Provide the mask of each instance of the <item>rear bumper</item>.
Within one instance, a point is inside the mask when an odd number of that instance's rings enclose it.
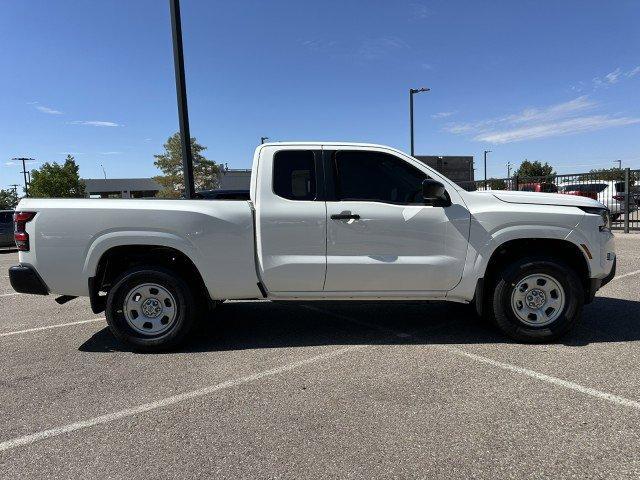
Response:
[[[613,264],[611,270],[607,276],[603,278],[592,278],[590,281],[590,286],[587,299],[585,303],[590,303],[593,299],[597,291],[612,280],[616,273],[617,256],[613,259]]]
[[[18,266],[9,267],[9,277],[12,288],[17,292],[22,293],[42,295],[48,295],[49,289],[33,267],[26,265],[22,265]]]

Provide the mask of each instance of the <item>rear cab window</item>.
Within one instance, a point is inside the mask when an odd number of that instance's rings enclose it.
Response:
[[[310,150],[283,150],[278,152],[274,155],[273,168],[273,191],[277,196],[291,200],[300,200],[312,201],[317,199],[318,183],[316,172],[317,168],[314,152]]]

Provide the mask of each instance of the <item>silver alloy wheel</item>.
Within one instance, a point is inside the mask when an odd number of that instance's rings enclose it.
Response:
[[[174,297],[167,289],[160,285],[152,283],[146,283],[135,287],[126,295],[123,306],[125,318],[130,327],[137,332],[147,336],[154,336],[162,333],[171,328],[175,321],[177,314],[177,305]]]
[[[532,274],[520,280],[512,291],[511,300],[511,306],[513,312],[519,320],[528,325],[539,327],[548,325],[557,319],[563,311],[565,306],[565,293],[563,288],[557,280],[546,274]]]

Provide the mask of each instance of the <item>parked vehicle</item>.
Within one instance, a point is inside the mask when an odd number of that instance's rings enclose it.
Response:
[[[203,190],[205,191],[196,192],[196,198],[200,199],[223,200],[250,200],[250,195],[249,190]]]
[[[609,210],[613,221],[618,220],[625,212],[625,203],[624,182],[620,182],[605,180],[587,180],[576,182],[564,182],[558,185],[558,189],[559,193],[582,196],[596,200],[605,205]],[[631,198],[629,212],[633,212],[637,210],[638,206],[633,198]]]
[[[558,187],[554,183],[550,182],[534,182],[532,183],[528,183],[518,184],[518,190],[521,191],[539,192],[550,193],[558,193]]]
[[[75,296],[89,296],[93,312],[106,311],[107,322],[115,336],[138,350],[170,349],[182,341],[200,314],[210,305],[225,299],[320,300],[442,300],[472,304],[478,313],[490,318],[506,335],[519,341],[542,342],[556,339],[577,323],[583,304],[591,301],[596,291],[614,276],[616,261],[607,208],[593,200],[577,196],[511,191],[468,192],[418,160],[392,148],[377,145],[338,143],[281,143],[259,145],[254,156],[249,200],[208,201],[194,200],[22,199],[18,207],[15,236],[21,265],[10,268],[10,281],[17,292],[61,295],[60,304]]]
[[[0,210],[0,247],[6,247],[15,246],[14,239],[14,231],[13,216],[14,212],[11,210]]]

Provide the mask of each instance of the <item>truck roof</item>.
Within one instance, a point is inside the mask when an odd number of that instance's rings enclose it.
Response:
[[[260,145],[260,147],[272,146],[293,145],[316,145],[339,146],[348,146],[371,147],[384,148],[398,150],[386,145],[369,143],[355,142],[326,141],[282,141],[280,142],[268,142]]]

